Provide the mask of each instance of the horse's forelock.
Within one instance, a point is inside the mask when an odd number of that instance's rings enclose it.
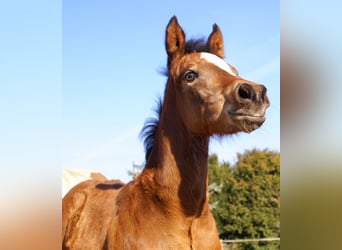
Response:
[[[185,49],[185,53],[188,54],[194,53],[197,52],[205,52],[210,53],[210,51],[204,38],[200,38],[196,39],[191,39],[186,42]],[[164,76],[168,77],[168,71],[167,67],[163,67],[157,71]]]
[[[206,42],[204,38],[201,38],[197,39],[191,39],[186,42],[185,49],[185,53],[188,54],[198,52],[210,52]]]

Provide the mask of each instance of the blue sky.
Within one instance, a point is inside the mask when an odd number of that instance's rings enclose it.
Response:
[[[152,4],[135,1],[64,1],[62,10],[63,66],[63,125],[64,133],[62,167],[69,168],[90,168],[100,171],[110,178],[119,178],[128,181],[127,171],[131,169],[133,162],[140,165],[144,159],[144,149],[138,135],[146,118],[153,115],[152,108],[158,95],[162,95],[166,79],[158,72],[165,66],[166,56],[164,45],[165,27],[171,17],[176,15],[188,38],[195,37],[208,36],[214,22],[220,26],[225,40],[226,61],[236,67],[243,78],[266,84],[272,105],[267,112],[267,120],[263,127],[251,134],[240,134],[220,141],[212,140],[210,152],[218,153],[220,160],[234,162],[237,153],[253,147],[280,150],[280,129],[279,120],[280,113],[279,96],[279,3],[272,1],[235,3],[226,1],[210,7],[193,1],[156,2]]]
[[[252,148],[280,150],[279,57],[279,1],[221,1],[206,3],[198,1],[133,1],[63,1],[62,18],[62,67],[63,72],[62,97],[63,133],[62,168],[89,168],[100,171],[109,178],[119,178],[128,182],[127,171],[131,169],[133,163],[140,164],[144,162],[144,149],[138,135],[146,118],[151,116],[156,97],[162,95],[166,80],[159,72],[165,65],[166,57],[164,46],[165,27],[172,16],[176,15],[188,38],[195,37],[206,37],[210,34],[213,23],[217,23],[221,29],[224,37],[226,61],[235,67],[244,78],[266,85],[271,103],[265,124],[258,130],[250,134],[241,134],[220,140],[211,140],[210,152],[219,154],[219,159],[233,163],[236,159],[236,153]]]

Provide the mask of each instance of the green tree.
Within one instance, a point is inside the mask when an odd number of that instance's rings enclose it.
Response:
[[[133,163],[132,166],[132,170],[130,170],[128,171],[128,175],[133,179],[134,179],[140,174],[144,167],[144,165],[140,165]]]
[[[228,163],[219,164],[216,154],[209,157],[209,188],[214,182],[214,187],[219,186],[216,192],[211,192],[210,202],[212,211],[216,221],[221,238],[226,239],[236,239],[253,238],[276,237],[280,236],[280,153],[266,150],[254,150],[247,151],[243,154],[238,154],[238,162],[230,168]],[[261,242],[244,244],[242,249],[277,249],[274,243],[269,243]]]

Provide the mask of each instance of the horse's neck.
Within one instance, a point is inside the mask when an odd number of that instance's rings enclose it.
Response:
[[[147,169],[154,172],[154,178],[159,188],[164,187],[168,192],[164,199],[170,199],[174,201],[178,201],[182,209],[187,216],[198,215],[206,205],[208,201],[207,194],[207,172],[208,146],[209,138],[191,134],[186,128],[178,114],[175,108],[175,103],[164,103],[163,108],[153,150],[152,150],[150,158],[146,166]]]

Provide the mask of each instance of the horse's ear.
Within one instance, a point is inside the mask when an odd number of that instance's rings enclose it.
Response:
[[[223,43],[223,37],[221,32],[217,24],[214,24],[213,26],[213,30],[208,39],[207,44],[208,47],[211,53],[212,53],[223,59],[224,58]]]
[[[183,55],[185,52],[185,35],[182,29],[179,25],[176,16],[173,16],[170,20],[167,26],[166,31],[166,39],[165,44],[169,62],[170,62],[175,58],[178,56]]]

